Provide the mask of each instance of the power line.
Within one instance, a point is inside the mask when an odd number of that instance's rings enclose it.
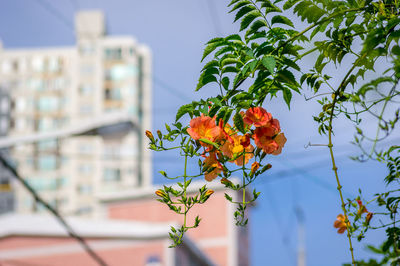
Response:
[[[154,75],[153,74],[153,79],[155,83],[159,85],[161,87],[165,89],[173,95],[178,98],[182,99],[183,101],[187,101],[191,102],[193,100],[189,98],[189,97],[182,93],[183,92],[169,85]]]
[[[4,167],[10,171],[15,179],[17,179],[28,191],[33,197],[37,203],[39,203],[47,209],[58,221],[65,229],[70,237],[71,237],[78,241],[85,251],[96,261],[98,265],[107,266],[106,262],[93,250],[90,247],[83,238],[76,233],[73,229],[59,213],[56,209],[55,209],[44,200],[35,190],[35,189],[30,186],[28,182],[27,182],[20,176],[18,172],[10,162],[2,155],[0,155],[0,161]]]
[[[219,21],[219,17],[217,12],[215,12],[215,8],[216,10],[214,3],[215,0],[206,0],[208,8],[212,23],[214,27],[216,34],[220,36],[222,35],[221,27]]]
[[[44,9],[50,13],[71,30],[74,32],[74,27],[73,25],[67,17],[66,17],[60,12],[46,1],[44,0],[36,0],[36,4],[37,3]]]

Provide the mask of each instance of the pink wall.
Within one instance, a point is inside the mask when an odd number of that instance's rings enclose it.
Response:
[[[196,215],[199,215],[202,219],[198,228],[189,230],[188,234],[193,241],[215,238],[228,237],[228,219],[232,219],[228,215],[228,204],[231,204],[224,198],[224,191],[216,191],[209,199],[206,203],[194,207],[190,210],[188,218],[188,225],[192,225]],[[173,212],[164,204],[155,200],[155,197],[122,202],[112,203],[108,204],[108,216],[112,219],[124,219],[140,221],[157,222],[176,222],[183,223],[183,217]],[[228,265],[228,245],[216,247],[204,248],[203,251],[221,266]]]
[[[58,253],[52,254],[51,249],[48,255],[44,256],[17,256],[13,258],[5,259],[1,258],[1,253],[8,250],[13,251],[31,248],[32,249],[40,247],[49,247],[53,248],[57,246],[63,247],[66,244],[74,244],[77,242],[71,239],[55,238],[23,237],[8,237],[0,240],[0,245],[1,249],[0,254],[0,264],[14,261],[29,263],[29,265],[54,266],[98,266],[98,264],[86,253],[81,249],[79,252],[70,252],[67,250],[62,254]],[[146,260],[151,256],[157,256],[161,261],[163,266],[165,263],[165,259],[164,255],[165,247],[165,240],[153,240],[137,245],[104,249],[94,249],[106,262],[108,264],[114,266],[142,266],[146,264]],[[102,241],[104,244],[104,240],[92,240],[87,242],[91,245],[97,242]]]

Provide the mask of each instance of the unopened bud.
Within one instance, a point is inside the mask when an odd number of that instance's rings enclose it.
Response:
[[[253,164],[251,166],[251,173],[254,173],[259,169],[260,165],[258,162],[253,162]]]
[[[366,216],[366,224],[369,225],[371,218],[372,220],[373,214],[374,213],[369,212],[368,213]]]
[[[157,130],[157,134],[160,139],[162,138],[162,134],[160,130]]]
[[[215,192],[211,189],[210,189],[205,192],[205,196],[209,197],[210,196]]]
[[[155,194],[160,197],[164,198],[168,197],[167,196],[164,191],[163,192],[160,188],[159,190],[155,191]]]
[[[222,178],[220,181],[221,183],[225,185],[229,185],[233,183],[226,178]]]
[[[154,137],[152,133],[148,130],[147,129],[145,133],[147,137],[147,139],[148,137],[150,141],[153,142],[154,142]]]

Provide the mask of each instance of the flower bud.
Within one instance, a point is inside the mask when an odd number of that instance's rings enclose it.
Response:
[[[152,133],[148,130],[147,129],[145,133],[147,137],[147,139],[148,137],[150,141],[153,142],[154,142],[154,137]]]
[[[253,162],[253,164],[251,166],[251,173],[254,173],[259,169],[260,165],[258,162]]]
[[[210,196],[215,192],[211,189],[210,189],[205,192],[205,196],[208,197]]]
[[[157,134],[160,139],[162,139],[162,134],[160,130],[157,130]]]
[[[231,185],[233,183],[226,178],[223,178],[220,180],[221,184],[227,185]]]
[[[164,198],[168,197],[167,196],[164,191],[163,192],[160,188],[159,190],[155,191],[155,194],[160,197]]]
[[[373,214],[374,213],[369,212],[368,212],[366,216],[366,224],[369,225],[371,218],[372,220]]]

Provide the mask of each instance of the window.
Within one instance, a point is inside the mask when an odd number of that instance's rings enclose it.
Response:
[[[125,79],[134,77],[137,73],[137,67],[131,64],[126,65],[120,64],[118,64],[107,70],[106,69],[105,75],[107,80],[118,81],[124,80]]]
[[[79,194],[82,194],[87,195],[92,193],[92,186],[88,184],[81,184],[77,186],[77,190]]]
[[[104,52],[105,59],[108,60],[120,60],[122,57],[122,49],[120,48],[106,48]]]
[[[43,72],[44,70],[44,59],[41,57],[34,57],[32,60],[31,65],[32,63],[32,69],[36,72]]]
[[[12,62],[9,60],[4,60],[1,64],[1,72],[4,74],[10,74],[12,70]]]
[[[80,164],[79,167],[79,172],[83,174],[91,174],[93,170],[93,169],[92,165],[86,164]]]
[[[39,99],[37,104],[37,108],[39,111],[43,111],[47,112],[54,111],[58,110],[60,107],[60,102],[59,98],[55,97],[43,97]]]
[[[16,111],[20,112],[24,112],[26,110],[27,106],[27,102],[25,98],[17,98],[15,102],[15,105]]]
[[[37,145],[38,150],[41,151],[55,150],[57,147],[57,140],[53,139],[54,140],[39,141]]]
[[[0,134],[3,135],[7,134],[9,127],[9,120],[7,118],[3,117],[0,120]]]
[[[79,88],[79,93],[82,95],[90,95],[92,94],[94,90],[92,86],[87,84],[83,84],[85,85],[81,85]]]
[[[80,70],[82,74],[87,75],[92,74],[94,71],[94,66],[92,65],[85,64],[81,66]]]
[[[105,99],[108,100],[121,100],[122,98],[121,89],[119,88],[106,88],[105,91]]]
[[[25,129],[27,125],[26,120],[27,119],[22,118],[18,118],[16,119],[15,120],[15,129],[21,131]]]
[[[19,72],[22,73],[26,72],[28,67],[28,63],[26,58],[21,58],[19,61]]]
[[[56,57],[51,57],[53,58],[49,58],[47,67],[49,72],[54,72],[52,73],[59,72],[61,69],[60,59]]]
[[[47,156],[43,156],[39,157],[38,162],[38,166],[39,170],[47,171],[54,170],[57,168],[57,161],[56,156],[50,155],[45,155]]]
[[[80,114],[89,114],[93,113],[93,107],[92,105],[84,104],[85,105],[81,105],[79,109]]]
[[[120,181],[121,179],[120,169],[110,168],[106,168],[104,171],[103,181],[107,182],[111,182]]]
[[[10,106],[9,101],[10,100],[6,97],[2,97],[1,99],[0,106],[1,113],[8,113],[9,111]]]
[[[92,207],[88,206],[85,206],[78,208],[76,212],[76,214],[80,215],[83,214],[88,214],[92,212]]]
[[[89,43],[85,44],[81,44],[79,47],[80,54],[83,55],[87,56],[88,55],[93,55],[95,52],[95,48],[93,44],[88,44]]]

